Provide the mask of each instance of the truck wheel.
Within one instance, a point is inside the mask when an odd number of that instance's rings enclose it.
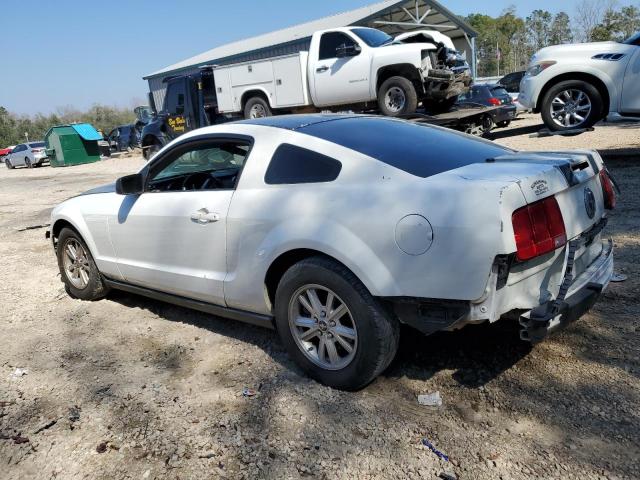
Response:
[[[57,258],[62,280],[68,293],[71,297],[86,300],[95,300],[104,297],[108,292],[108,288],[104,284],[101,276],[90,252],[80,235],[75,231],[69,228],[63,228],[59,236],[57,246]]]
[[[385,115],[393,117],[415,113],[418,104],[417,95],[415,88],[411,81],[403,77],[398,76],[394,76],[383,82],[378,91],[378,103],[380,111]]]
[[[244,119],[251,119],[267,117],[272,116],[271,110],[267,101],[261,97],[252,97],[246,102],[244,110]]]
[[[603,102],[601,94],[592,84],[579,80],[567,80],[559,83],[551,88],[545,95],[542,101],[541,110],[542,119],[550,130],[558,131],[592,127],[603,115]]]
[[[143,149],[143,155],[146,160],[150,160],[157,153],[158,153],[161,148],[160,147],[157,143],[155,143]]]
[[[348,390],[357,390],[367,385],[388,367],[397,352],[399,337],[399,324],[368,291],[352,272],[342,265],[330,259],[319,257],[312,257],[295,264],[284,275],[278,285],[275,301],[276,324],[281,340],[296,363],[314,379],[333,388]]]

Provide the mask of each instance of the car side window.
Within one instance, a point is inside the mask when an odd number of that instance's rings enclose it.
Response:
[[[347,35],[341,32],[328,32],[323,34],[320,41],[319,54],[319,60],[323,60],[336,58],[336,49],[342,45],[349,46],[356,45],[355,41]]]
[[[250,151],[250,143],[242,141],[198,141],[178,148],[172,153],[155,165],[151,166],[146,190],[152,192],[169,191],[216,190],[235,188],[238,178]]]
[[[316,183],[330,182],[335,180],[341,171],[342,165],[339,161],[319,153],[304,148],[289,144],[282,144],[276,149],[265,174],[265,183],[270,185],[289,184]]]

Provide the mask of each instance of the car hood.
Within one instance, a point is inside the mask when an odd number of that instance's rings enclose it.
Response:
[[[451,39],[447,36],[437,31],[421,30],[419,31],[408,32],[396,36],[394,41],[403,43],[410,39],[420,38],[421,42],[429,44],[442,43],[448,48],[455,51],[456,49]]]
[[[79,195],[76,196],[81,196],[97,194],[108,193],[114,193],[116,192],[115,183],[111,183],[105,185],[94,188],[79,194]]]
[[[583,57],[590,57],[599,53],[626,53],[630,46],[628,45],[610,41],[611,42],[597,42],[576,44],[558,45],[544,48],[537,52],[532,58],[532,64],[538,61],[549,59],[555,60],[558,58],[568,58],[577,59]]]

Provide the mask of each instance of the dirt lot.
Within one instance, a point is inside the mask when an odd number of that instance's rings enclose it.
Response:
[[[334,391],[307,379],[287,357],[275,333],[118,292],[97,303],[69,299],[60,282],[52,249],[43,236],[52,206],[70,196],[134,171],[142,165],[141,158],[122,158],[66,169],[0,170],[0,248],[3,254],[0,287],[0,478],[7,479],[42,478],[328,478],[436,478],[445,471],[461,479],[640,478],[640,288],[640,157],[625,157],[608,163],[625,191],[607,229],[615,240],[617,270],[630,276],[625,283],[613,284],[591,313],[561,333],[533,348],[517,340],[517,327],[506,322],[424,337],[408,334],[403,337],[400,353],[387,372],[358,394]],[[604,126],[594,132],[568,139],[529,139],[528,134],[537,129],[538,118],[529,117],[516,123],[509,131],[496,131],[499,142],[520,148],[543,149],[578,147],[612,149],[640,146],[640,126]],[[415,396],[440,390],[444,403],[442,407],[419,407]],[[425,438],[450,458],[449,462],[440,459],[420,442]],[[244,386],[258,390],[254,397],[242,396]]]

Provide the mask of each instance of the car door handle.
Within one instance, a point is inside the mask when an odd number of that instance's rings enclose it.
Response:
[[[192,213],[190,217],[193,222],[200,224],[214,223],[220,220],[219,214],[214,212],[210,212],[205,208],[203,208],[193,213]]]
[[[326,71],[329,70],[329,67],[325,65],[325,66],[318,67],[315,72],[322,73]]]

